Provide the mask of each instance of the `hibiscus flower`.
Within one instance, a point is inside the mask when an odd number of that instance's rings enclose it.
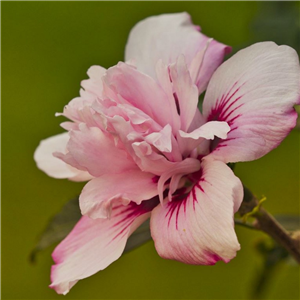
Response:
[[[299,103],[299,89],[300,77],[298,56],[294,50],[287,46],[278,46],[272,42],[258,43],[240,51],[220,66],[225,54],[229,52],[230,48],[201,34],[199,28],[193,25],[187,12],[152,17],[140,22],[132,29],[126,46],[125,61],[107,70],[99,66],[93,66],[88,71],[89,79],[83,81],[79,97],[72,100],[64,109],[62,114],[70,120],[61,124],[67,132],[42,141],[36,151],[34,156],[39,168],[50,176],[78,181],[88,181],[80,196],[80,206],[83,216],[72,231],[57,247],[52,254],[55,264],[52,268],[50,287],[65,295],[77,281],[104,269],[121,256],[128,238],[146,219],[150,218],[150,228],[157,252],[162,258],[173,259],[190,264],[211,265],[220,260],[229,262],[240,248],[234,229],[233,215],[238,209],[243,198],[243,186],[226,163],[247,161],[259,158],[278,146],[296,124],[297,114],[292,106]],[[198,108],[198,96],[207,88],[201,113]]]

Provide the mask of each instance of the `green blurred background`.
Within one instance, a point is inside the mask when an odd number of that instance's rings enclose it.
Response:
[[[35,167],[33,153],[40,140],[64,131],[58,126],[63,119],[54,117],[54,112],[61,112],[65,104],[78,95],[81,80],[87,78],[86,71],[93,64],[109,67],[122,60],[128,34],[133,25],[149,15],[186,11],[190,13],[195,24],[200,24],[204,33],[234,47],[234,51],[258,40],[271,40],[299,47],[299,2],[101,2],[1,2],[2,18],[2,192],[2,299],[56,299],[63,298],[47,287],[50,281],[51,254],[53,247],[39,254],[35,266],[29,263],[28,256],[49,218],[59,211],[66,201],[79,193],[84,184],[49,178]],[[177,262],[164,260],[157,255],[152,242],[148,243],[124,256],[105,270],[78,283],[64,299],[72,299],[224,299],[249,299],[263,265],[262,257],[255,249],[255,245],[267,236],[238,226],[237,232],[242,248],[235,259],[228,264],[220,263],[212,267],[185,265]],[[236,167],[236,173],[257,196],[266,195],[268,200],[264,205],[272,214],[299,214],[299,130],[294,130],[279,147],[263,158],[255,162],[239,163]],[[279,264],[270,278],[263,295],[267,299],[299,299],[299,269],[292,260]]]

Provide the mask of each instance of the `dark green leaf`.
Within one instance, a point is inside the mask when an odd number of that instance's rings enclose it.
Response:
[[[60,212],[52,218],[45,229],[41,234],[36,245],[30,254],[30,260],[33,264],[36,260],[37,253],[60,241],[64,239],[72,229],[81,217],[81,213],[79,207],[78,197],[71,200],[65,204]]]
[[[263,258],[263,265],[259,271],[255,272],[254,285],[252,291],[252,299],[264,299],[264,295],[270,282],[271,282],[276,274],[276,271],[280,263],[286,259],[289,255],[286,249],[285,249],[270,239],[264,239],[259,241],[256,245],[256,249]]]
[[[204,108],[202,107],[203,105],[203,103],[206,91],[205,93],[205,91],[199,96],[198,103],[198,108],[202,114],[203,111],[202,109]]]
[[[279,45],[288,45],[299,51],[299,39],[300,35],[299,16],[299,12],[298,3],[291,1],[276,1],[271,3],[269,2],[260,2],[260,10],[257,16],[250,26],[253,30],[254,35],[256,39],[255,42],[268,40],[273,41]]]
[[[61,211],[50,220],[47,226],[40,236],[36,245],[30,254],[30,260],[33,264],[36,260],[37,253],[62,240],[66,237],[81,217],[81,213],[79,207],[78,197],[71,200],[64,205]],[[124,253],[128,252],[152,239],[151,238],[149,220],[147,220],[130,236],[128,240],[125,248]]]
[[[228,163],[227,165],[230,167],[232,171],[234,171],[236,163]]]
[[[130,251],[140,246],[150,240],[151,240],[150,225],[149,219],[141,225],[129,238],[126,245],[124,252],[125,253]]]

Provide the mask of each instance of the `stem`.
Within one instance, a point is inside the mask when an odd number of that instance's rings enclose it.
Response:
[[[300,264],[300,240],[292,237],[278,222],[272,215],[267,212],[264,208],[260,207],[258,212],[257,212],[252,215],[256,220],[253,224],[253,227],[262,231],[266,233],[272,237],[275,241],[283,247],[293,256],[296,261]],[[258,206],[258,199],[244,186],[244,199],[240,208],[239,212],[241,216],[253,211],[254,208]]]
[[[298,240],[293,239],[287,231],[279,224],[275,218],[271,215],[263,208],[261,208],[260,213],[255,216],[257,221],[255,225],[258,229],[260,229],[272,237],[276,242],[282,246],[294,257],[296,261],[300,264],[300,245]]]
[[[235,224],[236,225],[237,225],[248,228],[249,229],[251,229],[258,230],[256,227],[251,224],[243,222],[242,220],[236,219],[234,220]]]

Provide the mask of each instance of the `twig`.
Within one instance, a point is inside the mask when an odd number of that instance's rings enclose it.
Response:
[[[275,241],[283,247],[293,256],[296,261],[300,264],[300,242],[299,238],[295,238],[280,225],[274,217],[270,214],[262,207],[258,206],[259,202],[257,198],[251,193],[251,191],[244,187],[244,199],[241,206],[239,210],[240,215],[243,216],[251,212],[258,207],[258,211],[251,215],[256,219],[253,223],[253,227],[266,233],[272,237]]]
[[[242,220],[236,219],[234,220],[235,224],[236,225],[237,225],[248,228],[249,229],[258,230],[258,228],[257,228],[251,224],[243,222]]]

